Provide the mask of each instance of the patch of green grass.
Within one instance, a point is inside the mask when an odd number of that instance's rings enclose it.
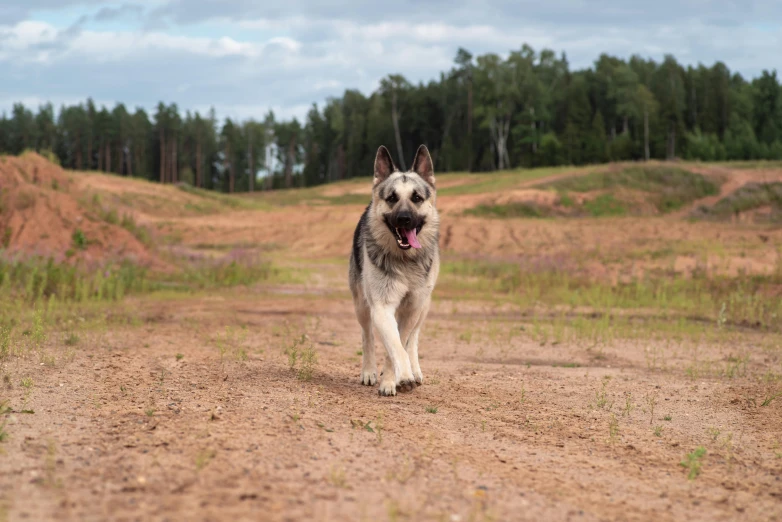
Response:
[[[308,381],[312,379],[317,362],[317,353],[306,335],[302,334],[301,336],[293,340],[290,346],[285,347],[284,353],[288,356],[288,362],[290,369],[296,371],[296,376],[299,380]]]
[[[10,356],[11,352],[11,337],[12,327],[9,325],[0,325],[0,362],[6,359]]]
[[[465,210],[464,214],[482,217],[511,218],[540,218],[552,216],[551,210],[545,207],[536,204],[532,202],[521,202],[513,202],[505,204],[481,204],[473,208]]]
[[[438,195],[459,195],[501,192],[517,186],[523,183],[560,173],[567,170],[577,171],[581,168],[565,167],[547,167],[531,169],[521,169],[506,171],[497,171],[489,173],[451,173],[436,176],[439,184],[446,182],[459,181],[460,183],[438,189]]]
[[[766,407],[770,405],[774,400],[780,397],[782,397],[782,391],[781,391],[768,396],[767,396],[761,405],[762,407]]]
[[[297,379],[305,381],[309,381],[312,379],[317,362],[317,354],[312,344],[301,350],[299,361],[300,359],[300,365],[297,371]]]
[[[701,473],[702,461],[706,454],[706,450],[704,447],[700,446],[690,453],[686,455],[684,459],[678,464],[688,470],[687,480],[694,480]]]
[[[604,409],[607,405],[610,411],[613,401],[609,404],[607,392],[607,387],[610,380],[610,376],[605,376],[602,381],[601,389],[595,391],[595,406],[599,409]]]
[[[782,161],[778,160],[729,160],[731,161],[711,162],[707,163],[713,166],[744,169],[778,169],[782,168]]]
[[[650,197],[659,211],[664,213],[675,210],[694,200],[719,193],[719,184],[700,174],[694,173],[681,168],[666,166],[631,166],[616,172],[595,172],[582,176],[576,176],[541,184],[536,188],[553,189],[559,191],[588,192],[602,190],[612,191],[618,188],[625,188],[650,193]],[[601,206],[617,211],[615,207],[603,202]]]
[[[13,234],[13,230],[10,226],[6,226],[3,231],[0,237],[0,244],[3,248],[7,248],[10,246],[10,242]]]
[[[119,224],[119,217],[116,210],[112,208],[104,212],[102,216],[103,220],[110,224],[116,225]]]
[[[263,205],[258,202],[248,198],[244,198],[209,190],[194,187],[185,183],[178,183],[176,186],[182,191],[202,198],[202,203],[189,202],[186,204],[191,210],[195,210],[200,213],[213,213],[227,209],[254,209],[263,208]]]
[[[560,205],[565,208],[570,208],[575,206],[576,204],[575,200],[569,195],[567,191],[563,191],[560,195],[559,202]]]
[[[142,243],[149,246],[151,243],[150,233],[146,228],[139,225],[131,214],[123,214],[122,218],[119,224],[123,228],[127,230]]]
[[[559,194],[559,206],[571,210],[563,215],[572,216],[588,215],[593,217],[614,216],[621,216],[633,213],[637,204],[622,193],[621,189],[644,192],[646,200],[654,204],[659,212],[664,213],[674,211],[691,202],[701,198],[719,193],[719,184],[699,174],[675,167],[663,166],[650,166],[636,167],[632,166],[616,172],[597,171],[584,175],[575,174],[566,178],[539,184],[535,188],[547,190],[556,190]],[[482,204],[467,210],[466,214],[493,218],[551,217],[557,214],[556,209],[530,201],[522,201],[503,204]],[[587,200],[580,206],[568,192],[583,192],[605,191],[595,197]],[[503,188],[498,187],[497,191],[502,192]]]
[[[609,443],[614,444],[618,441],[619,435],[619,427],[618,420],[614,414],[611,414],[611,418],[609,420]]]
[[[470,344],[473,334],[472,330],[468,330],[459,334],[459,340],[466,342],[468,344]]]
[[[613,194],[608,193],[606,194],[602,194],[593,199],[584,202],[584,209],[593,217],[620,216],[627,214],[627,208],[624,203],[616,199]]]
[[[425,409],[427,413],[436,414],[438,411],[438,407],[434,406],[427,406]]]
[[[322,201],[332,205],[368,205],[371,201],[372,197],[371,194],[349,194],[343,194],[336,196],[323,196]]]
[[[81,341],[82,332],[88,329],[104,329],[110,324],[137,326],[142,323],[138,311],[129,309],[123,302],[125,297],[131,295],[151,295],[161,299],[171,299],[205,290],[273,281],[295,281],[289,270],[278,270],[267,263],[252,265],[243,260],[196,262],[183,261],[188,267],[185,273],[150,273],[145,269],[129,262],[92,267],[79,262],[73,264],[59,263],[50,258],[7,259],[0,255],[0,361],[12,356],[23,356],[35,351],[44,364],[53,364],[55,360],[52,354],[46,352],[46,338],[51,330],[59,332],[57,339],[67,347],[73,347]],[[247,351],[241,347],[236,351],[237,359],[247,360]],[[72,360],[75,354],[72,348],[67,348],[62,360]],[[109,313],[105,307],[108,302],[114,303]]]
[[[141,242],[147,246],[151,246],[151,239],[149,229],[139,226],[132,214],[123,212],[122,216],[119,215],[116,209],[110,206],[103,205],[100,194],[95,193],[91,200],[83,199],[81,201],[82,205],[88,208],[94,215],[93,219],[98,219],[110,224],[120,226],[128,231]]]
[[[693,217],[709,219],[728,219],[738,213],[756,209],[767,206],[771,207],[772,213],[771,220],[782,220],[782,182],[760,183],[752,182],[744,185],[729,195],[721,199],[711,207],[701,206],[693,212]]]
[[[571,266],[564,260],[534,260],[515,263],[469,260],[443,260],[437,287],[441,293],[457,299],[459,295],[486,296],[494,300],[503,299],[523,307],[532,308],[540,304],[555,306],[583,307],[604,312],[591,321],[581,321],[577,318],[566,325],[570,329],[583,330],[598,326],[605,331],[614,330],[621,310],[654,310],[668,319],[660,325],[667,329],[684,334],[696,334],[707,331],[706,321],[715,326],[719,317],[724,328],[747,326],[760,330],[782,331],[782,302],[772,291],[782,283],[782,273],[767,275],[712,276],[698,273],[689,278],[672,278],[665,274],[648,273],[642,278],[614,284],[594,278],[578,275],[577,266]],[[741,362],[734,370],[741,371],[743,367]]]
[[[154,273],[129,261],[111,262],[101,266],[88,266],[84,263],[60,263],[51,258],[35,257],[9,259],[0,255],[0,313],[3,308],[3,302],[10,303],[21,300],[31,304],[55,296],[58,301],[78,302],[91,301],[118,301],[128,294],[170,290],[190,292],[199,290],[249,285],[266,281],[295,281],[297,276],[293,272],[276,267],[260,256],[252,253],[240,254],[232,252],[219,259],[174,259],[181,267],[181,271],[170,274]]]
[[[219,333],[215,336],[214,341],[217,347],[220,357],[221,365],[224,361],[225,354],[231,351],[235,359],[239,361],[246,361],[248,357],[246,349],[244,345],[247,335],[246,327],[242,326],[241,328],[237,329],[231,326],[226,326],[224,335]],[[183,354],[177,354],[177,361],[185,356]]]
[[[74,248],[80,250],[85,250],[88,245],[88,241],[85,235],[82,230],[77,228],[72,235],[72,243]]]
[[[0,258],[0,296],[13,300],[23,300],[31,304],[54,295],[58,300],[81,301],[92,299],[103,300],[118,300],[131,291],[146,290],[148,282],[146,270],[131,263],[109,264],[96,270],[77,264],[58,263],[52,258],[33,257],[13,260]]]
[[[0,426],[0,443],[6,442],[9,438],[9,434],[6,430],[7,419],[4,418]],[[0,404],[0,416],[4,416],[12,411],[7,401],[2,401]]]
[[[55,165],[59,166],[61,165],[59,157],[50,149],[42,149],[36,153]],[[23,158],[25,155],[35,153],[36,151],[29,149],[25,149],[21,155]]]
[[[183,265],[180,273],[171,278],[176,282],[192,288],[203,289],[222,287],[228,287],[253,284],[257,282],[273,279],[282,271],[272,266],[271,262],[265,260],[259,254],[251,252],[230,252],[223,259],[217,260],[204,259],[193,263]]]

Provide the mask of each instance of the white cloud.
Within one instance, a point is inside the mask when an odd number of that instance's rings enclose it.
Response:
[[[603,52],[628,58],[632,52],[660,60],[667,52],[688,63],[723,61],[732,69],[756,76],[762,68],[782,68],[782,57],[768,50],[782,47],[781,21],[782,3],[769,0],[745,3],[729,0],[663,0],[643,6],[618,0],[553,0],[546,2],[499,0],[447,3],[443,0],[423,5],[411,0],[400,0],[392,9],[380,11],[367,3],[342,0],[325,5],[313,0],[291,0],[275,4],[246,0],[225,3],[212,0],[148,0],[126,4],[115,2],[80,2],[90,24],[62,27],[36,20],[30,9],[58,7],[54,0],[5,0],[0,8],[0,30],[0,68],[4,73],[0,110],[9,109],[13,100],[83,100],[90,95],[97,100],[115,100],[152,109],[159,100],[202,111],[214,105],[220,115],[261,118],[272,107],[279,116],[294,115],[302,119],[311,105],[352,87],[369,93],[387,73],[401,73],[414,83],[439,77],[441,71],[450,68],[458,46],[476,53],[495,52],[502,55],[527,43],[537,50],[545,48],[566,52],[572,68],[588,67]],[[12,8],[24,19],[1,17]],[[99,24],[98,19],[111,20],[111,30]],[[75,1],[59,3],[72,10]]]
[[[174,51],[216,58],[235,56],[251,57],[258,56],[263,49],[263,45],[239,42],[228,37],[213,39],[170,35],[160,32],[139,33],[129,32],[108,32],[82,31],[78,36],[74,37],[64,51],[72,56],[82,56],[103,62],[119,63],[123,60],[143,54]]]

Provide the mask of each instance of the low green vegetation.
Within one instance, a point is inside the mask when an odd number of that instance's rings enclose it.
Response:
[[[95,193],[90,200],[83,199],[81,202],[88,211],[88,217],[93,220],[103,221],[110,224],[120,226],[128,231],[142,243],[150,247],[152,242],[148,229],[139,225],[131,213],[125,212],[120,216],[114,207],[103,205],[100,195]]]
[[[186,204],[187,210],[192,210],[202,214],[209,214],[228,209],[234,210],[245,209],[256,209],[263,206],[258,201],[248,198],[240,198],[214,191],[198,188],[186,183],[178,183],[176,186],[184,192],[194,195],[199,196],[203,201],[199,203],[195,202],[190,202]]]
[[[464,214],[482,217],[513,218],[540,218],[554,216],[551,209],[533,202],[512,202],[505,204],[481,204],[471,209],[466,210]]]
[[[731,160],[727,161],[709,162],[708,164],[715,166],[745,169],[778,169],[782,168],[782,160]]]
[[[606,194],[602,194],[591,200],[585,201],[583,206],[585,211],[592,217],[615,216],[621,216],[628,213],[628,209],[627,204],[621,201],[617,200],[613,194],[607,193]]]
[[[172,273],[156,273],[129,261],[110,262],[99,266],[89,266],[85,263],[72,263],[59,262],[50,257],[33,256],[14,259],[0,255],[0,299],[12,306],[21,301],[30,304],[53,299],[64,302],[103,301],[118,301],[127,295],[161,290],[192,291],[252,284],[265,281],[278,280],[288,281],[293,278],[291,273],[252,253],[236,253],[232,252],[219,259],[202,259],[176,260],[182,270]]]
[[[312,342],[309,341],[309,338],[305,333],[300,336],[294,339],[290,345],[285,347],[284,352],[288,359],[288,363],[291,370],[295,371],[297,379],[304,381],[311,381],[318,361],[317,353]]]
[[[589,323],[596,327],[602,322],[611,323],[618,321],[622,311],[641,310],[656,311],[647,320],[657,317],[678,318],[671,324],[679,330],[707,325],[711,327],[723,324],[773,331],[782,331],[782,301],[771,291],[782,283],[782,268],[770,275],[729,277],[695,274],[690,278],[674,278],[651,274],[630,282],[614,284],[578,274],[578,270],[553,260],[533,266],[529,263],[517,263],[462,260],[446,260],[442,263],[438,288],[441,295],[470,295],[474,298],[480,296],[517,303],[520,307],[533,308],[539,305],[575,308],[584,307],[601,313]],[[566,320],[571,327],[578,322],[578,318],[570,317]],[[686,317],[685,323],[677,323],[679,317]]]
[[[503,218],[541,218],[558,216],[573,217],[598,217],[643,214],[651,204],[658,213],[665,213],[677,210],[698,199],[719,193],[719,183],[700,175],[680,168],[664,166],[625,167],[618,171],[598,171],[583,175],[575,175],[562,179],[535,185],[536,189],[557,191],[559,198],[555,204],[548,205],[532,201],[517,201],[501,204],[481,204],[464,212],[469,215]],[[579,201],[572,197],[571,193],[585,193],[598,192]],[[639,199],[645,203],[639,206]]]
[[[74,248],[80,250],[85,250],[88,245],[88,241],[85,235],[82,230],[77,228],[72,235],[72,243]]]
[[[723,198],[711,207],[701,206],[693,212],[693,217],[711,219],[729,219],[738,213],[769,207],[771,221],[782,221],[782,182],[762,183],[753,182],[744,185],[729,195]]]
[[[683,467],[687,470],[687,476],[688,480],[693,480],[700,475],[702,466],[702,461],[706,454],[706,449],[701,446],[686,455],[679,465]]]
[[[438,188],[438,195],[452,196],[459,195],[499,192],[517,187],[521,184],[563,172],[568,167],[541,167],[532,169],[506,170],[493,172],[464,174],[456,173],[441,175],[437,175],[437,182],[441,185],[445,182],[450,182],[450,186]],[[575,168],[571,167],[570,170],[576,172],[581,168]]]
[[[659,212],[663,213],[676,210],[689,203],[701,198],[719,193],[719,184],[714,181],[699,174],[675,167],[663,166],[639,166],[624,168],[616,172],[594,172],[584,176],[575,176],[539,185],[537,188],[557,190],[559,192],[587,192],[623,188],[647,193]]]
[[[91,270],[78,264],[68,264],[56,261],[52,258],[32,257],[25,259],[8,259],[0,257],[0,296],[9,303],[21,300],[27,303],[33,303],[48,299],[52,296],[62,301],[109,300],[118,300],[128,293],[133,292],[146,291],[149,287],[149,281],[146,270],[129,262],[109,264],[97,270]]]

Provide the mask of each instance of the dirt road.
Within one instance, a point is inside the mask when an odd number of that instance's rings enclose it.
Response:
[[[287,287],[175,300],[135,300],[115,313],[128,315],[138,326],[110,327],[99,333],[85,334],[70,359],[56,335],[47,341],[61,363],[52,368],[33,358],[18,361],[4,392],[17,412],[9,417],[0,484],[8,520],[778,520],[782,515],[782,461],[778,444],[782,426],[782,399],[758,408],[767,388],[755,380],[690,379],[681,369],[692,355],[682,346],[662,351],[649,363],[650,343],[624,343],[596,352],[579,343],[542,346],[523,335],[524,319],[511,310],[500,313],[483,303],[438,301],[422,336],[422,366],[427,382],[412,392],[385,399],[358,383],[360,336],[346,292],[301,295]],[[301,358],[292,370],[284,348],[304,334],[318,359],[302,372]],[[763,365],[764,351],[750,332],[730,352],[748,351],[750,373]],[[681,462],[700,445],[706,449],[699,475],[690,481]],[[725,360],[728,346],[697,346],[699,360]],[[329,267],[336,279],[343,267]]]

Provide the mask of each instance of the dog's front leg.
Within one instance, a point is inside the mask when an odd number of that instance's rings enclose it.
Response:
[[[393,308],[389,306],[372,306],[372,322],[386,350],[386,364],[380,381],[379,394],[385,396],[396,395],[397,390],[402,391],[410,391],[416,386],[408,355],[401,341]]]

